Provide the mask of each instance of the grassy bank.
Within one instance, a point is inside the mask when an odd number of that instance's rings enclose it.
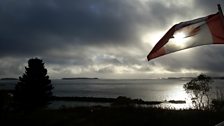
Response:
[[[34,112],[13,112],[1,113],[1,117],[0,120],[1,124],[10,125],[16,125],[29,126],[27,125],[37,126],[41,125],[46,126],[102,126],[115,126],[119,125],[136,126],[150,125],[154,126],[165,126],[169,125],[176,126],[213,126],[218,123],[224,120],[224,112],[219,111],[219,112],[210,111],[192,110],[169,110],[165,109],[155,108],[118,107],[103,107],[97,106],[99,107],[88,107],[68,108],[53,110],[46,109],[33,111]]]
[[[111,106],[105,107],[100,106],[84,107],[65,108],[57,109],[41,109],[27,112],[15,110],[9,106],[12,102],[12,97],[9,95],[10,91],[0,91],[2,104],[0,114],[0,125],[3,126],[13,125],[32,126],[82,126],[127,126],[145,126],[143,125],[152,126],[202,126],[213,126],[218,123],[224,120],[224,110],[214,111],[208,110],[204,111],[200,110],[174,110],[158,108],[148,107],[135,107],[135,104],[150,104],[148,105],[159,104],[163,102],[151,101],[144,101],[140,99],[132,99],[125,97],[121,96],[117,98],[105,98],[83,97],[53,97],[52,100],[61,101],[78,101],[101,102],[107,102],[111,103]],[[184,103],[184,101],[168,101],[171,103]]]

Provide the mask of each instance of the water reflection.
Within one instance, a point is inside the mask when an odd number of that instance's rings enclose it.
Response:
[[[112,98],[116,98],[119,96],[124,96],[128,97],[132,99],[141,99],[145,101],[161,101],[178,100],[182,100],[186,101],[186,104],[163,103],[158,106],[165,108],[184,109],[192,107],[191,100],[186,93],[183,88],[183,84],[187,83],[190,80],[171,79],[137,80],[106,80],[100,79],[98,80],[52,80],[52,83],[55,87],[53,91],[54,95],[58,96],[62,96],[75,97],[75,96],[82,97],[95,97]],[[0,80],[0,89],[14,89],[15,85],[18,81],[4,81]],[[215,80],[213,87],[213,89],[224,89],[224,80]],[[214,93],[217,91],[213,91]],[[84,103],[79,103],[82,104]]]
[[[186,103],[184,104],[179,104],[169,103],[162,105],[165,107],[171,108],[174,109],[186,109],[194,107],[192,105],[192,104],[191,100],[189,96],[185,91],[182,86],[183,85],[177,85],[175,86],[171,89],[167,91],[167,99],[171,100],[170,99],[177,101],[186,101]]]

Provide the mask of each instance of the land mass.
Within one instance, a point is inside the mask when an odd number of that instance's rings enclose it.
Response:
[[[16,78],[1,78],[0,80],[19,80]]]
[[[77,78],[62,78],[62,80],[71,80],[84,79],[100,79],[98,78],[91,78],[83,77],[79,77]]]
[[[52,99],[54,101],[76,101],[89,102],[93,102],[108,103],[112,103],[114,105],[122,105],[126,104],[127,106],[127,104],[131,105],[135,104],[142,105],[158,105],[164,103],[181,104],[186,104],[186,101],[184,100],[177,100],[161,101],[145,101],[141,99],[132,99],[124,96],[120,96],[116,98],[110,98],[94,97],[63,97],[53,96]]]
[[[185,80],[189,80],[194,78],[196,77],[169,77],[166,79],[178,79],[179,80],[180,79]],[[216,76],[210,78],[215,79],[224,79],[224,77],[220,76],[221,77],[214,77]]]

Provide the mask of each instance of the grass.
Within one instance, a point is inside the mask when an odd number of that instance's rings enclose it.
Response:
[[[160,102],[151,102],[143,101],[139,99],[132,99],[121,96],[115,99],[99,98],[73,97],[74,98],[66,97],[55,97],[54,101],[55,100],[60,100],[71,101],[75,100],[79,101],[112,102],[111,106],[105,107],[100,106],[84,107],[65,108],[57,109],[40,109],[32,111],[27,112],[23,111],[16,111],[9,108],[0,110],[0,125],[3,126],[17,125],[28,126],[120,126],[158,126],[213,126],[224,120],[224,111],[222,110],[217,111],[205,110],[195,110],[191,109],[185,110],[179,110],[167,109],[148,107],[136,107],[132,104],[160,104]],[[1,100],[3,103],[2,108],[7,105],[10,105],[11,98],[6,94],[10,93],[6,91],[0,91]],[[183,101],[168,101],[176,103]]]
[[[171,110],[158,108],[128,107],[104,107],[97,106],[93,107],[78,107],[74,108],[52,109],[43,109],[30,112],[18,112],[13,111],[5,113],[1,113],[1,117],[0,120],[1,124],[14,125],[27,125],[37,126],[41,125],[46,126],[106,126],[118,126],[116,125],[139,126],[149,125],[164,126],[170,125],[175,126],[213,126],[218,123],[224,120],[224,112],[205,111],[199,110]]]

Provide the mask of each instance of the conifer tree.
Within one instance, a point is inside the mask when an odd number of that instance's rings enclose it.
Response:
[[[51,83],[51,81],[47,75],[47,69],[45,69],[44,64],[42,60],[37,58],[33,58],[35,59],[29,59],[28,63],[28,67],[25,67],[25,72],[22,77],[19,77],[19,81],[16,86],[15,89],[14,96],[15,102],[17,106],[23,109],[33,109],[37,108],[44,107],[47,105],[48,105],[49,101],[52,96],[52,91],[53,87]]]

